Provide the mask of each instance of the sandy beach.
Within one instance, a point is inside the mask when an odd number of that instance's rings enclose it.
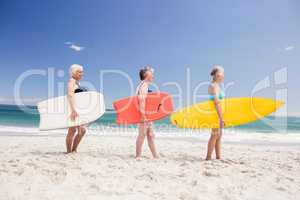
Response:
[[[64,135],[49,135],[9,136],[13,134],[2,134],[0,138],[0,199],[6,200],[15,199],[48,200],[63,199],[188,199],[194,200],[198,199],[205,200],[222,199],[226,200],[243,199],[255,200],[262,199],[295,200],[300,194],[300,146],[284,144],[246,144],[232,143],[224,141],[223,148],[223,160],[204,161],[207,146],[205,142],[194,138],[158,137],[157,142],[162,157],[158,160],[151,159],[148,149],[144,148],[144,157],[142,161],[134,160],[135,144],[135,136],[98,136],[88,135],[83,141],[77,154],[65,154]]]
[[[213,1],[153,0],[149,1],[101,0],[0,0],[0,62],[1,70],[0,87],[0,200],[300,200],[300,36],[300,0],[249,0]]]

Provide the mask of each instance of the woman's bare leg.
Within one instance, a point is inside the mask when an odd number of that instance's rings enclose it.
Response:
[[[217,138],[218,138],[218,133],[216,129],[212,129],[211,137],[210,137],[207,147],[207,153],[206,160],[211,160],[212,153],[215,147]]]
[[[72,152],[72,148],[74,135],[76,132],[76,127],[71,127],[68,129],[68,133],[66,137],[66,145],[67,153],[71,153]]]
[[[139,124],[138,128],[139,134],[138,132],[138,136],[136,140],[136,159],[140,159],[142,152],[142,147],[144,142],[145,136],[145,131],[146,131],[145,129],[146,127],[144,123],[140,123],[142,124]]]
[[[80,126],[79,128],[78,126],[78,131],[77,135],[76,135],[74,140],[73,145],[72,151],[75,152],[77,152],[77,148],[82,138],[85,134],[86,132],[86,128],[84,126]]]
[[[215,147],[216,159],[221,159],[221,142],[222,134],[220,129],[218,129],[219,132],[218,137],[216,141]]]
[[[155,141],[155,136],[151,127],[150,126],[147,130],[147,140],[149,148],[152,154],[153,158],[159,158],[159,156],[156,150]]]

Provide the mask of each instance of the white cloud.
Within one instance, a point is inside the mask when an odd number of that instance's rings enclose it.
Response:
[[[287,46],[287,48],[286,46],[284,50],[286,51],[290,51],[294,49],[296,47],[292,46]]]
[[[84,47],[77,45],[72,42],[68,42],[70,41],[66,42],[65,41],[65,45],[66,45],[71,49],[78,52],[83,50],[84,48]]]
[[[68,47],[76,51],[81,51],[85,48],[74,44],[73,44]]]

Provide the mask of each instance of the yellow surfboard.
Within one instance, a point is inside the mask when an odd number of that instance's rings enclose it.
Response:
[[[230,127],[245,124],[256,120],[264,117],[274,112],[284,104],[282,101],[276,101],[272,99],[264,98],[246,98],[226,98],[220,101],[222,109],[222,117],[226,127]],[[213,101],[209,100],[201,103],[196,104],[182,109],[176,112],[171,115],[171,120],[172,124],[182,128],[193,128],[197,129],[214,128],[219,128],[219,119],[216,111],[215,106]]]

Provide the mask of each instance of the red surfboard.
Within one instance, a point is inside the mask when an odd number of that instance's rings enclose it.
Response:
[[[145,115],[148,122],[159,120],[169,115],[173,112],[173,105],[172,98],[169,94],[161,92],[152,92],[147,94],[145,106]],[[120,100],[115,101],[113,104],[116,111],[116,124],[124,124],[126,125],[131,124],[136,124],[141,122],[141,114],[139,108],[139,102],[137,96],[128,97]]]

